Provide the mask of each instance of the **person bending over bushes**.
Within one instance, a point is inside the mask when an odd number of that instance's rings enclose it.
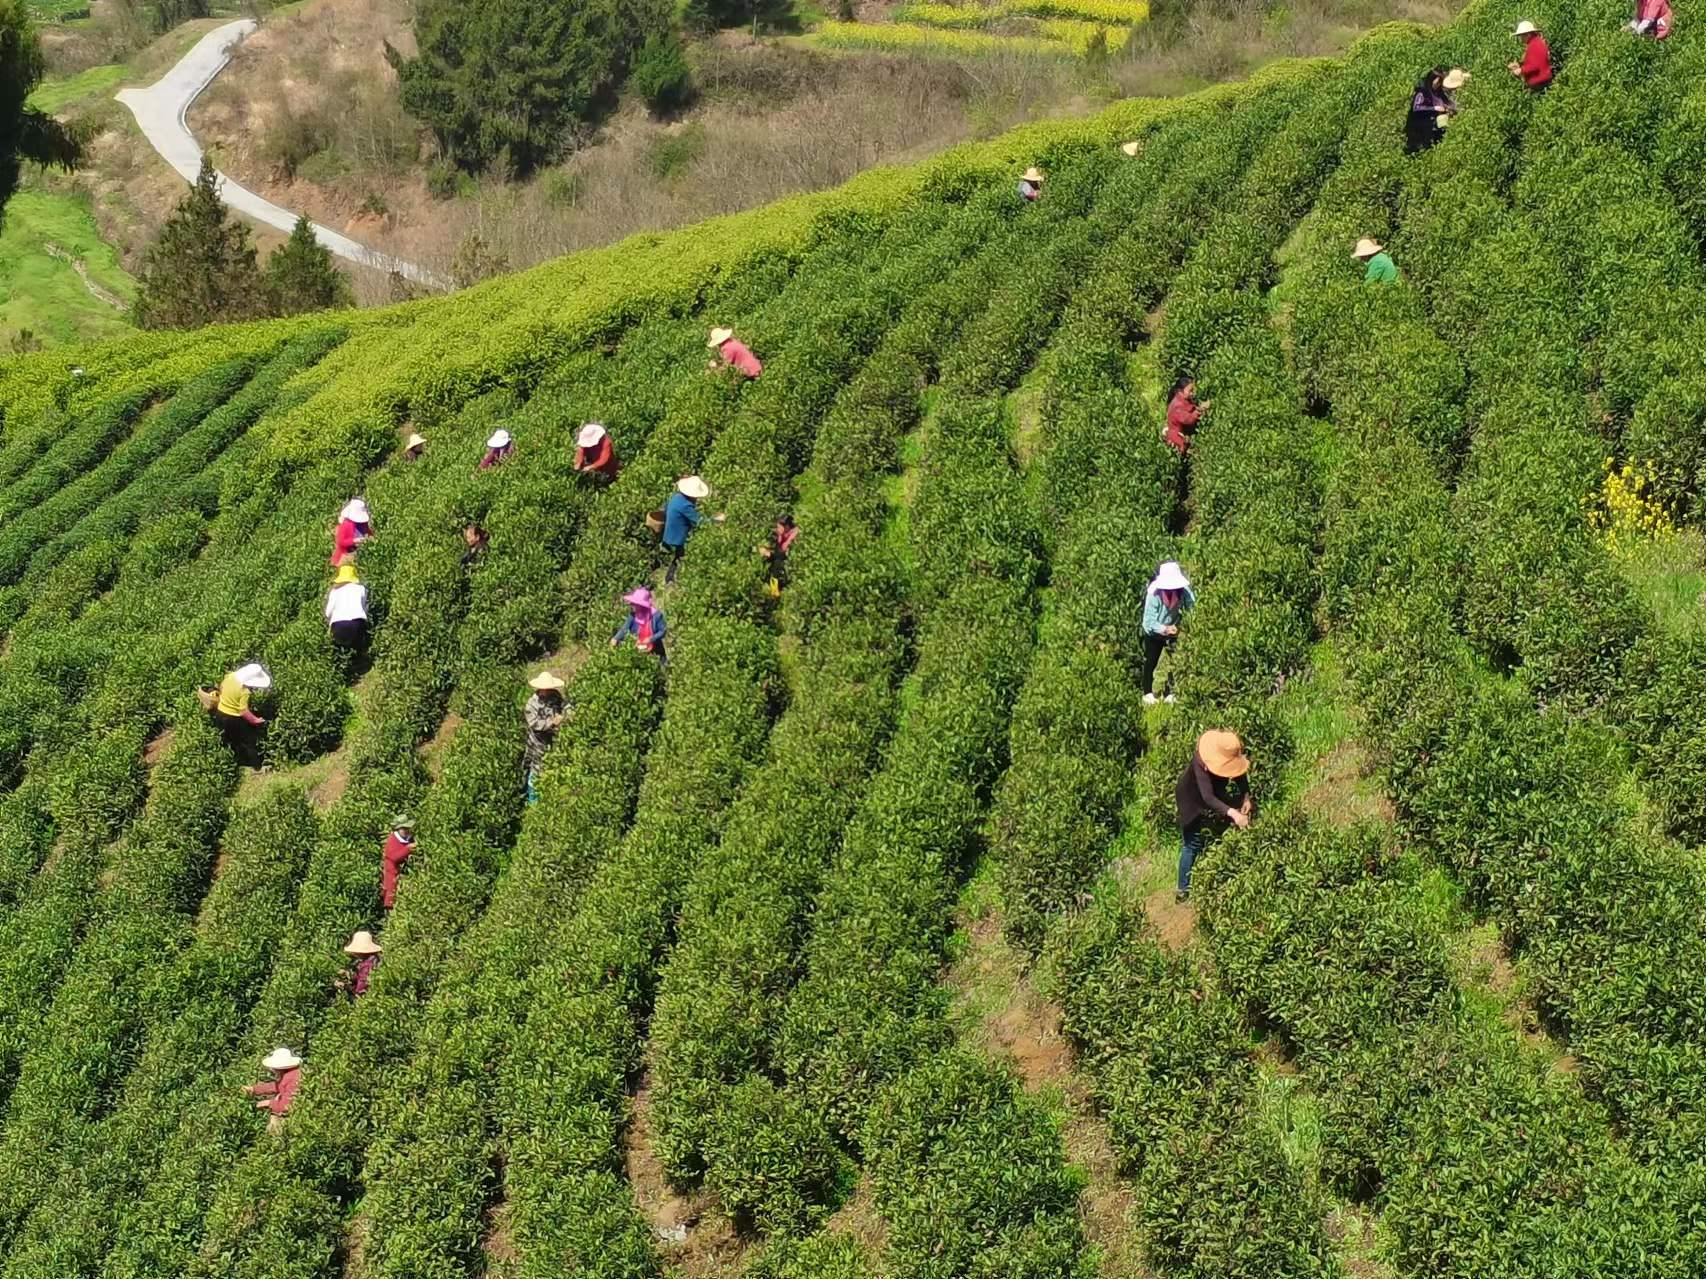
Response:
[[[257,737],[266,720],[251,710],[251,695],[271,689],[271,675],[260,663],[249,663],[226,674],[216,690],[198,689],[198,698],[212,714],[226,744],[240,763],[258,766]]]
[[[1193,864],[1204,848],[1211,828],[1224,821],[1239,828],[1247,827],[1254,811],[1246,780],[1251,763],[1237,734],[1227,730],[1208,730],[1199,737],[1194,756],[1177,783],[1176,798],[1181,844],[1176,901],[1188,900]]]

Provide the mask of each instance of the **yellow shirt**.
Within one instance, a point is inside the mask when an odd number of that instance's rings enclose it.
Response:
[[[241,717],[249,710],[250,700],[250,690],[239,682],[235,672],[228,672],[220,684],[217,710],[220,714],[233,717]]]

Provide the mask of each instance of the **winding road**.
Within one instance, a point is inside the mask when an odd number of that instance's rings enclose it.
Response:
[[[203,151],[187,127],[187,111],[196,98],[211,84],[230,60],[232,49],[258,27],[250,18],[221,25],[202,38],[164,77],[149,87],[125,89],[115,97],[132,112],[149,144],[185,179],[193,184],[199,173]],[[398,273],[413,282],[436,288],[449,287],[442,278],[420,266],[379,252],[317,223],[312,225],[317,240],[337,257],[377,270]],[[217,191],[225,204],[254,220],[289,234],[299,215],[258,196],[220,172]]]

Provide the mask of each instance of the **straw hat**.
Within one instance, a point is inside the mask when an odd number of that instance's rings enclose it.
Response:
[[[1352,256],[1356,258],[1369,258],[1383,251],[1383,246],[1373,239],[1368,237],[1361,237],[1354,247]]]
[[[623,596],[623,601],[636,606],[648,608],[653,607],[653,598],[651,592],[646,587],[640,587]]]
[[[501,428],[493,432],[486,442],[487,448],[500,449],[506,447],[512,442],[510,432]]]
[[[580,430],[577,436],[577,445],[582,448],[590,448],[596,446],[607,434],[606,429],[599,423],[587,423]]]
[[[1189,587],[1189,581],[1177,561],[1165,561],[1160,566],[1153,584],[1157,590],[1181,590]]]
[[[415,449],[424,446],[425,442],[425,437],[418,433],[412,433],[407,439],[405,448],[410,449]]]
[[[269,672],[259,663],[249,663],[236,670],[235,675],[240,685],[251,690],[263,691],[271,687],[272,679]]]
[[[529,687],[539,691],[559,691],[565,687],[565,681],[550,671],[542,671],[529,681]]]
[[[1471,78],[1471,74],[1462,68],[1451,68],[1443,79],[1443,87],[1449,90],[1455,90],[1460,88]]]
[[[1121,145],[1120,149],[1126,156],[1135,158],[1143,149],[1142,141],[1134,140],[1125,143]]]
[[[1514,30],[1513,34],[1519,37],[1539,33],[1539,29],[1532,21],[1525,19],[1518,22]]]
[[[690,475],[678,481],[677,488],[679,492],[693,500],[699,500],[709,496],[710,488],[700,476]]]
[[[275,1049],[263,1059],[262,1064],[264,1068],[274,1071],[282,1071],[299,1067],[302,1063],[302,1059],[286,1047],[281,1046]]]
[[[413,822],[411,816],[406,813],[398,813],[393,818],[391,824],[392,829],[397,830],[413,830]]]
[[[350,520],[356,523],[367,523],[370,519],[369,508],[363,499],[358,497],[353,499],[347,503],[340,513],[340,518]]]
[[[1036,166],[1030,166],[1021,176],[1024,181],[1035,183],[1040,183],[1045,180],[1044,175]]]
[[[732,328],[724,327],[713,327],[710,331],[707,342],[707,348],[715,348],[726,342],[735,335]]]
[[[1203,733],[1198,740],[1197,753],[1210,772],[1217,776],[1230,779],[1244,776],[1249,771],[1250,763],[1240,739],[1236,733],[1224,730],[1210,730]]]
[[[354,956],[362,956],[380,954],[382,949],[368,930],[360,930],[355,932],[350,941],[342,948],[344,953]]]

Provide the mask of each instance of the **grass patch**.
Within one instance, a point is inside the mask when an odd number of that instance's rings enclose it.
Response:
[[[132,330],[122,313],[93,295],[71,261],[51,254],[50,244],[84,265],[92,282],[129,303],[135,298],[135,283],[121,266],[115,249],[101,238],[88,206],[75,197],[23,189],[8,203],[0,230],[0,343],[9,343],[15,334],[27,329],[44,344],[57,345],[121,335]]]
[[[1661,629],[1675,635],[1698,633],[1706,621],[1706,536],[1692,529],[1633,544],[1616,557],[1641,598],[1649,605]]]
[[[92,67],[68,78],[47,80],[40,84],[30,97],[29,104],[37,109],[50,114],[57,114],[74,105],[95,97],[107,97],[134,77],[128,64],[114,63]]]

